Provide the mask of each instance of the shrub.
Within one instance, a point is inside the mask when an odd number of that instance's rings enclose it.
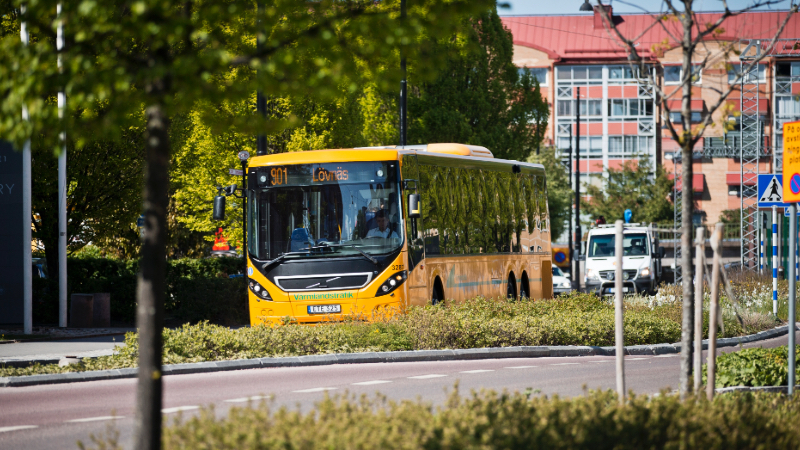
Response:
[[[717,358],[716,383],[716,388],[735,386],[788,386],[788,346],[772,348],[757,348],[743,349],[737,352],[723,354]],[[704,383],[707,381],[707,366],[704,365],[703,374]],[[796,367],[796,380],[800,378],[800,368]]]
[[[443,406],[435,408],[422,400],[393,402],[381,396],[356,398],[348,395],[325,397],[314,410],[307,412],[282,408],[274,411],[266,401],[251,407],[233,407],[222,418],[211,408],[202,409],[200,414],[189,418],[178,417],[163,430],[164,449],[202,448],[229,449],[308,449],[323,448],[440,449],[444,450],[545,448],[550,449],[631,449],[654,448],[749,449],[795,448],[800,436],[800,399],[766,394],[739,394],[719,396],[712,402],[694,398],[682,401],[675,396],[633,397],[621,407],[612,392],[590,392],[586,396],[569,399],[540,397],[529,398],[526,394],[481,392],[462,398],[455,389]],[[93,439],[100,448],[115,448],[113,437]]]

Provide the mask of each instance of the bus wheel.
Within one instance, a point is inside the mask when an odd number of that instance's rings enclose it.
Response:
[[[508,299],[512,300],[516,300],[517,296],[516,289],[516,281],[513,273],[510,273],[508,278],[507,285],[507,292],[506,294]]]
[[[521,290],[520,295],[521,299],[526,299],[526,300],[530,298],[530,289],[528,277],[526,272],[523,272],[521,284]]]
[[[434,305],[442,305],[444,302],[444,297],[443,290],[441,285],[441,281],[437,278],[434,284],[433,291],[432,289],[431,304]]]

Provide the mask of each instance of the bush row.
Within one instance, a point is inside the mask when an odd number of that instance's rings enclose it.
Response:
[[[744,349],[737,352],[723,354],[717,358],[716,388],[735,386],[788,386],[788,345],[774,348],[756,348]],[[800,380],[800,367],[796,366],[795,381]],[[707,379],[707,367],[704,365],[703,378],[705,383]],[[797,349],[794,360],[797,360]]]
[[[348,320],[317,326],[282,325],[249,327],[233,329],[203,322],[163,331],[164,347],[164,362],[169,364],[218,360],[314,354],[429,349],[456,349],[532,345],[614,345],[614,309],[611,304],[591,295],[574,293],[557,299],[541,301],[513,301],[478,298],[444,307],[435,306],[413,307],[405,314],[385,318],[375,317],[373,321]],[[680,338],[680,325],[671,309],[680,308],[679,303],[650,308],[632,306],[626,310],[625,331],[627,345],[675,342]],[[0,368],[0,376],[8,376],[135,366],[137,362],[137,335],[129,332],[119,354],[64,368],[37,366],[24,369]]]
[[[347,395],[325,398],[310,413],[285,409],[273,410],[267,402],[252,406],[231,408],[223,418],[210,407],[190,418],[178,418],[164,429],[163,444],[164,449],[204,448],[225,449],[304,449],[330,448],[357,449],[523,449],[536,448],[559,449],[635,449],[658,448],[747,449],[796,448],[800,435],[800,397],[788,398],[772,394],[735,394],[719,396],[712,402],[693,398],[682,401],[675,396],[634,397],[621,407],[612,392],[590,392],[586,396],[567,399],[504,393],[480,392],[463,399],[455,389],[444,406],[436,408],[421,400],[396,402],[380,397],[359,399]],[[113,430],[109,435],[94,439],[98,448],[117,448]]]
[[[169,321],[178,324],[203,320],[226,325],[241,325],[249,322],[245,278],[228,278],[229,274],[242,273],[244,260],[236,258],[222,258],[190,259],[168,260],[166,276],[167,286],[165,310]],[[111,321],[131,324],[135,323],[138,261],[101,258],[68,258],[67,284],[68,302],[72,293],[110,292],[111,296]],[[34,321],[38,323],[56,323],[58,319],[58,283],[54,273],[50,279],[34,279]]]

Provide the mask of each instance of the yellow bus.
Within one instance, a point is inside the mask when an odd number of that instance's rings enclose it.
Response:
[[[378,147],[298,152],[252,157],[248,167],[247,254],[250,316],[252,325],[279,321],[288,316],[300,323],[315,323],[346,316],[368,317],[417,305],[463,300],[474,296],[552,298],[551,250],[545,172],[541,165],[494,159],[490,151],[482,147],[457,144],[427,144],[401,147]]]

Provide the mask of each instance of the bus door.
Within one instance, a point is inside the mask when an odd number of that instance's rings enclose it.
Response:
[[[430,298],[427,284],[427,276],[428,270],[424,256],[423,220],[422,213],[423,208],[419,208],[420,217],[416,218],[409,217],[409,196],[413,194],[422,194],[422,187],[419,180],[418,164],[416,155],[403,155],[401,167],[403,182],[403,208],[405,216],[407,252],[406,262],[409,275],[407,284],[408,288],[408,305],[425,305]],[[424,195],[420,195],[421,202],[425,201]]]

